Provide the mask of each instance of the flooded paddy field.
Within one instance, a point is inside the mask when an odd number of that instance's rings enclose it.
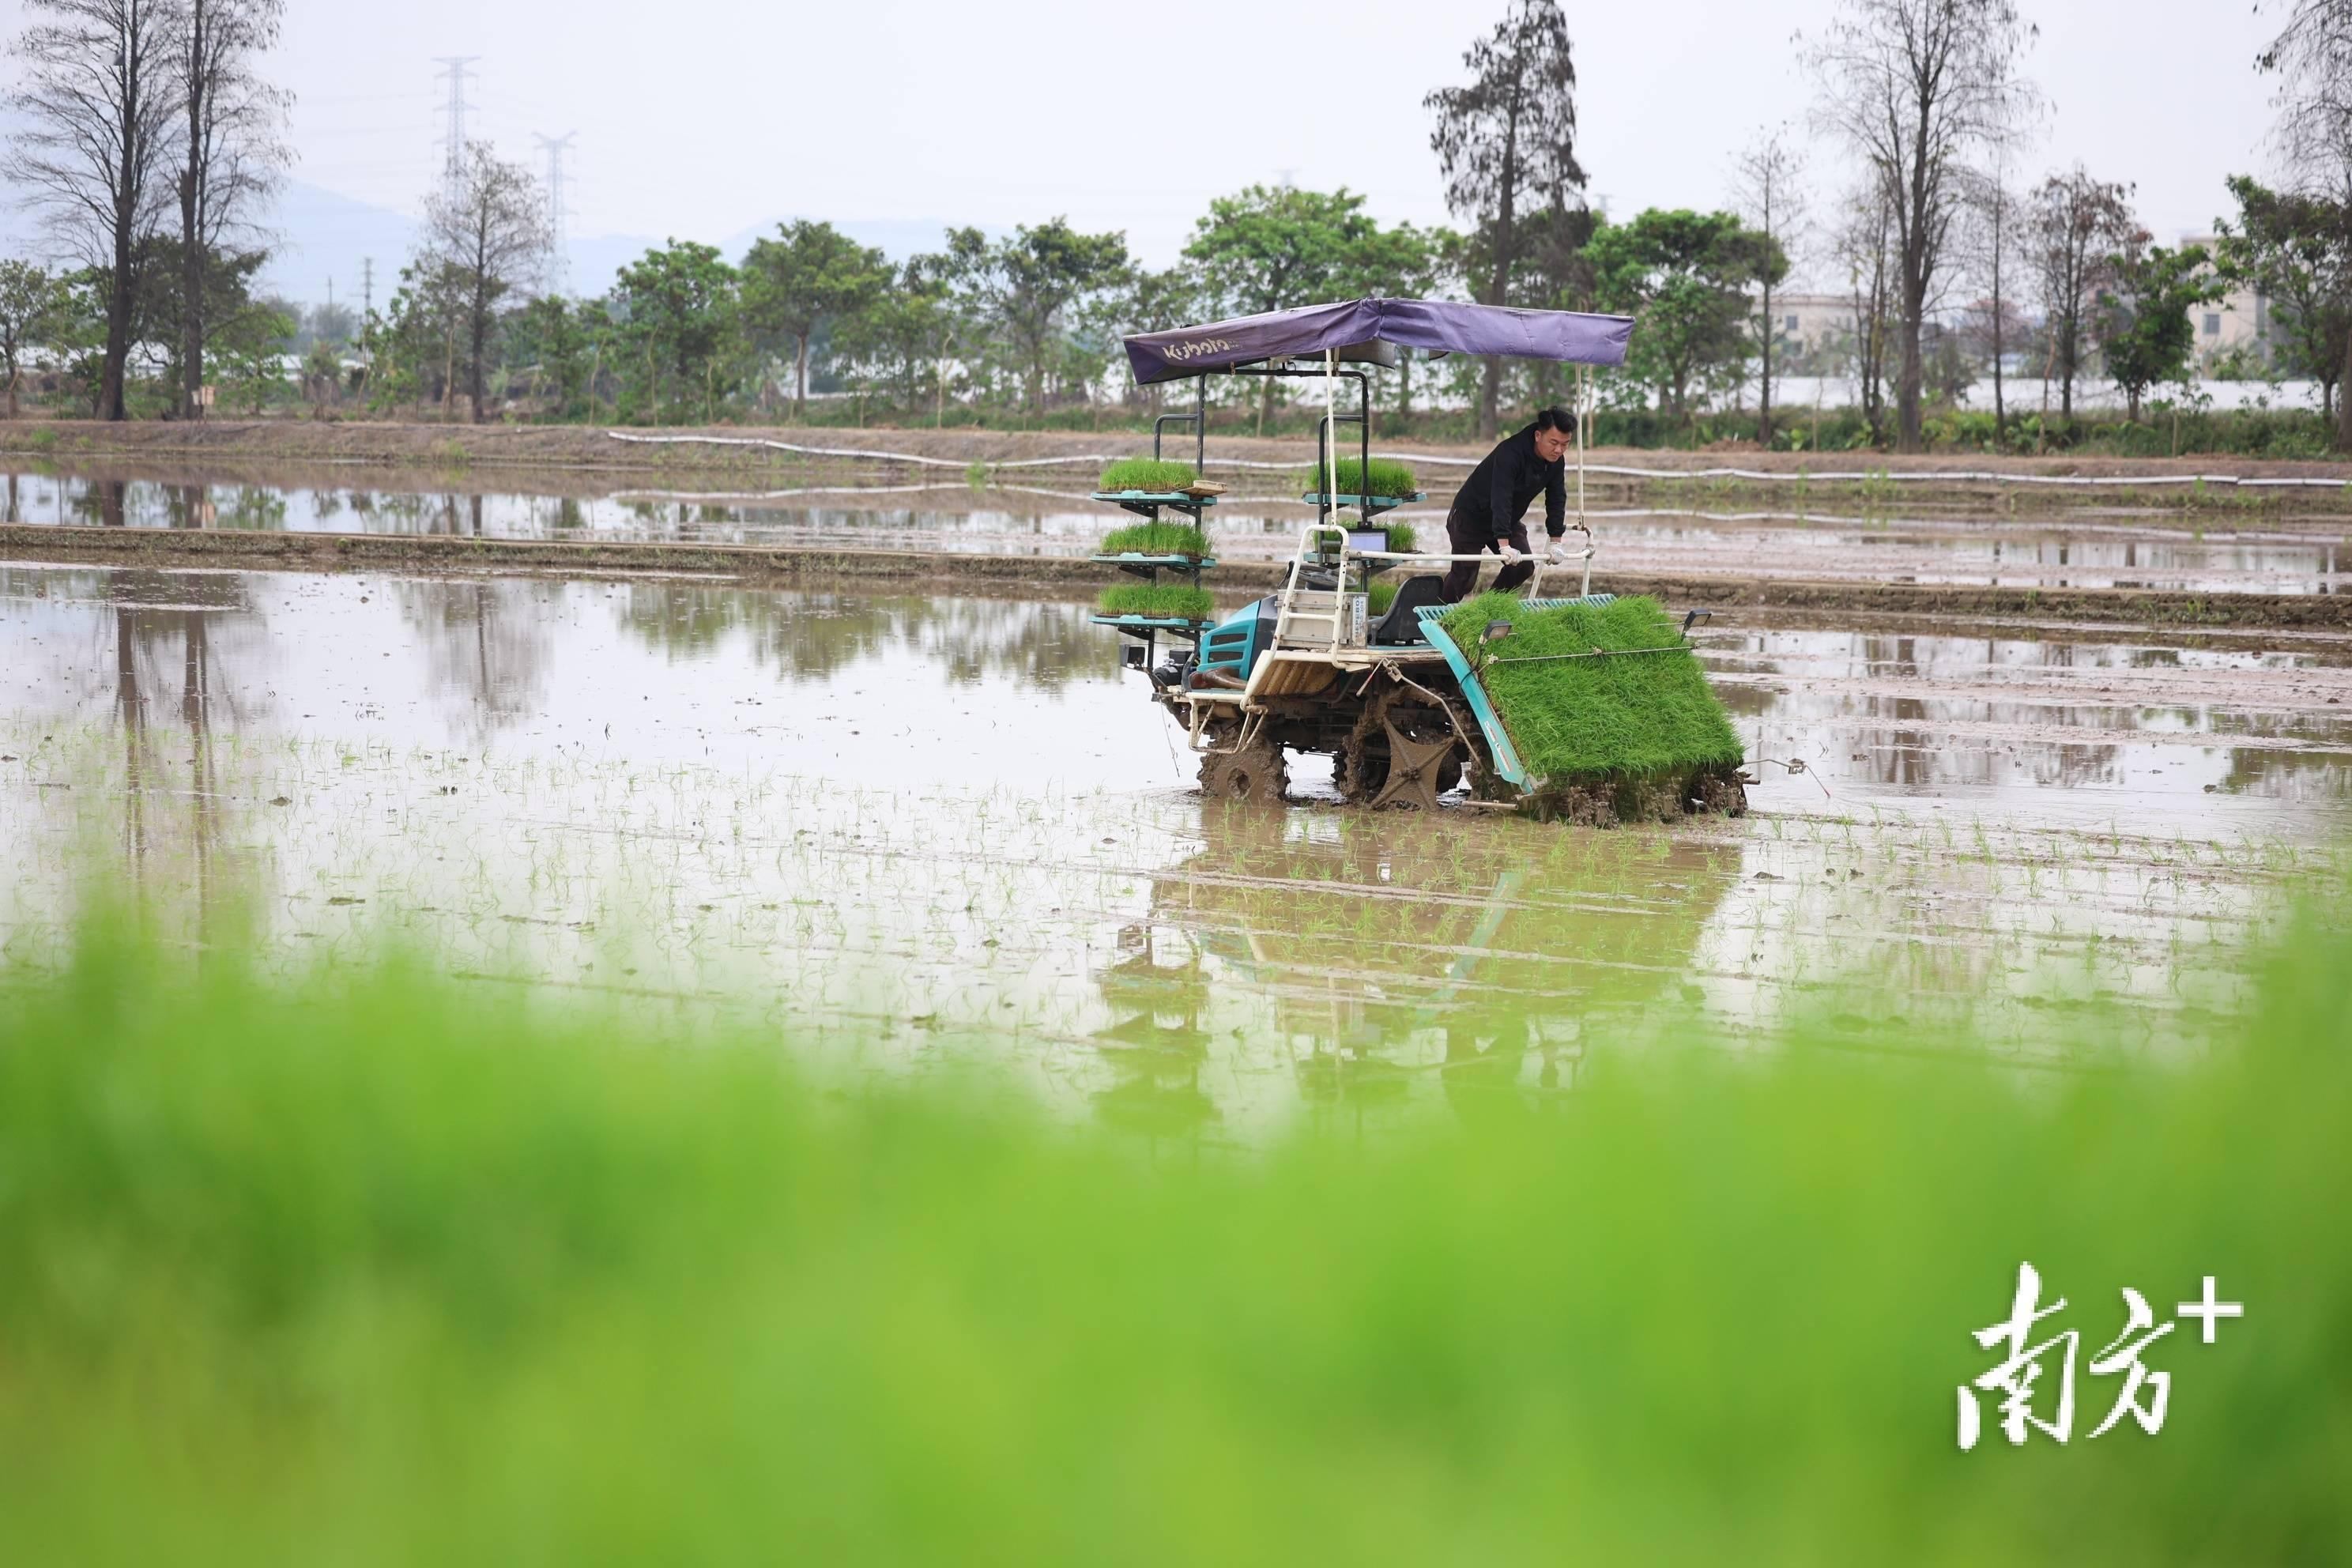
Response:
[[[1362,1114],[1567,1090],[1592,1054],[1631,1049],[1685,1017],[1744,1049],[1803,1016],[1885,1051],[1889,1020],[1839,1017],[1843,982],[1866,974],[1925,1040],[1953,1021],[2021,1064],[2058,1071],[2189,1051],[2214,1014],[2242,1001],[2244,944],[2328,867],[2352,798],[2352,639],[2311,633],[2152,634],[2088,626],[1721,617],[1697,637],[1759,778],[1748,818],[1596,834],[1449,805],[1431,818],[1344,810],[1315,762],[1296,763],[1292,804],[1268,811],[1203,804],[1181,741],[1080,604],[942,595],[790,592],[687,577],[486,577],[125,568],[22,561],[0,566],[0,837],[17,859],[0,936],[12,955],[54,955],[94,863],[199,947],[246,929],[289,966],[390,936],[439,971],[499,994],[537,984],[613,1007],[753,1021],[852,1075],[982,1071],[1011,1088],[1149,1128],[1242,1137],[1300,1112]]]
[[[257,469],[255,482],[224,483],[154,468],[93,468],[70,473],[15,458],[0,479],[0,523],[133,529],[627,544],[641,543],[1076,559],[1112,524],[1074,473],[1049,469],[1013,483],[1000,471],[978,484],[953,476],[800,484],[756,490],[631,484],[620,477],[543,474],[434,481],[415,473]],[[2064,504],[2028,495],[1997,510],[1927,506],[1900,495],[1868,500],[1818,489],[1802,502],[1774,510],[1708,506],[1589,508],[1601,542],[1595,570],[1634,577],[2061,589],[2139,589],[2214,595],[2336,595],[2352,582],[2352,531],[2342,516],[2294,510],[2294,502],[2215,513],[2158,506]],[[1267,566],[1287,556],[1310,512],[1278,472],[1240,478],[1210,521],[1221,559]],[[1430,500],[1393,513],[1436,544],[1456,472],[1429,475]]]

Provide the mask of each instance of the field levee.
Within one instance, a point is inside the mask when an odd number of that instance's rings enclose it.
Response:
[[[614,431],[589,426],[258,419],[192,422],[0,421],[0,462],[47,461],[69,469],[125,463],[270,479],[281,468],[357,478],[373,468],[499,482],[522,471],[561,491],[591,476],[753,485],[929,476],[1004,479],[1024,475],[1080,486],[1097,462],[1150,452],[1149,436],[1125,426],[1091,432],[772,426]],[[2352,515],[2352,461],[2274,461],[2210,454],[2143,459],[2086,456],[1995,457],[1979,454],[1780,453],[1729,447],[1701,451],[1602,448],[1588,453],[1587,496],[1593,505],[1691,505],[1736,500],[1824,510],[1937,507],[2054,510],[2089,506],[2162,510]],[[1224,480],[1311,465],[1312,439],[1216,436],[1208,443],[1208,475]],[[1449,494],[1484,447],[1376,439],[1373,449],[1412,462],[1433,497]],[[1168,455],[1190,457],[1181,442]]]

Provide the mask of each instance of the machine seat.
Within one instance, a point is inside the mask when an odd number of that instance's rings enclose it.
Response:
[[[1375,646],[1397,646],[1423,643],[1427,641],[1415,611],[1421,608],[1443,604],[1443,576],[1433,574],[1412,576],[1404,581],[1390,608],[1371,628],[1370,642]]]

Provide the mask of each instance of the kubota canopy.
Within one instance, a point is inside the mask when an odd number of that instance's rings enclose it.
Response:
[[[1412,300],[1370,298],[1278,311],[1176,330],[1128,336],[1124,341],[1139,384],[1185,378],[1278,357],[1320,357],[1328,350],[1374,350],[1386,346],[1476,355],[1500,355],[1612,366],[1622,363],[1633,321],[1630,317]]]

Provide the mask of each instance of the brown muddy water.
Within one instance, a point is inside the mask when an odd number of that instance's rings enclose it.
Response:
[[[353,483],[321,484],[314,464],[299,479],[230,484],[167,474],[23,468],[0,477],[0,521],[159,529],[194,528],[612,542],[648,542],[1079,557],[1118,519],[1066,474],[1024,485],[973,486],[957,479],[806,486],[756,492],[620,488],[571,474],[528,489],[487,490],[457,481],[434,489],[415,474],[353,475]],[[2065,510],[1927,515],[1872,510],[1591,510],[1602,569],[1654,577],[1717,576],[2050,588],[2136,588],[2201,593],[2336,594],[2352,583],[2352,554],[2343,517],[2068,507]],[[1244,477],[1211,518],[1219,552],[1230,559],[1268,561],[1287,555],[1308,512],[1274,473]],[[1435,542],[1444,524],[1443,494],[1394,513]]]
[[[1864,973],[1893,990],[1928,1050],[1938,1023],[1966,1016],[2023,1065],[2083,1066],[2082,1030],[2134,1057],[2190,1049],[2211,1010],[2234,1005],[2242,944],[2327,866],[2352,796],[2352,640],[2315,635],[2119,636],[2111,629],[1719,622],[1697,635],[1761,778],[1748,818],[1601,834],[1448,808],[1430,820],[1341,809],[1320,772],[1297,767],[1295,804],[1272,811],[1204,805],[1177,735],[1081,605],[976,598],[811,594],[639,576],[565,579],[133,569],[0,562],[0,831],[16,871],[0,902],[0,944],[34,963],[60,957],[69,913],[93,889],[137,897],[197,945],[246,934],[289,964],[387,938],[486,988],[536,986],[595,1005],[772,1019],[797,1050],[854,1052],[846,1070],[913,1075],[982,1067],[1059,1102],[1151,1128],[1223,1138],[1298,1113],[1378,1113],[1465,1095],[1565,1092],[1591,1052],[1626,1050],[1700,1015],[1733,1041],[1768,1042],[1792,1013],[1834,1010],[1839,981]]]

